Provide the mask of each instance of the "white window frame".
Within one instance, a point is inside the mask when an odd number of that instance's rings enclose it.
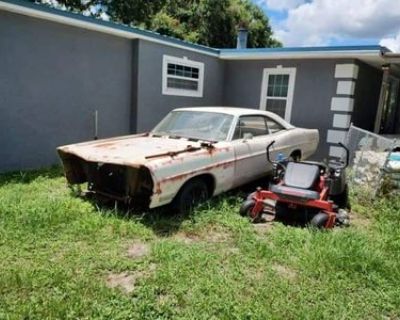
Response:
[[[291,118],[293,100],[294,88],[295,86],[296,68],[284,68],[279,66],[275,68],[267,68],[263,69],[263,76],[261,88],[260,109],[262,110],[266,110],[266,104],[268,98],[280,100],[286,100],[286,107],[284,119],[288,122],[290,122]],[[267,97],[269,75],[289,75],[288,92],[286,97]]]
[[[162,93],[164,95],[184,96],[195,97],[203,97],[204,70],[204,63],[191,60],[185,57],[181,58],[176,57],[167,55],[163,55]],[[168,75],[168,65],[169,63],[198,68],[199,70],[199,75],[198,79],[191,78],[180,76],[172,75]],[[198,86],[197,90],[190,90],[174,88],[168,88],[167,83],[168,78],[183,79],[185,80],[198,81]]]

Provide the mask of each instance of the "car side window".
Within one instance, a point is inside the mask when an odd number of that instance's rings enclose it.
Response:
[[[239,139],[243,139],[246,134],[251,134],[253,137],[258,136],[265,135],[269,134],[268,128],[266,122],[266,118],[263,116],[241,116],[238,121],[235,130],[233,138],[234,140]]]
[[[282,125],[277,122],[276,121],[269,118],[267,118],[267,125],[270,131],[270,133],[274,133],[285,129]]]

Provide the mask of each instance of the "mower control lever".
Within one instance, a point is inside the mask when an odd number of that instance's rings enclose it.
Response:
[[[275,163],[271,160],[270,155],[270,149],[273,145],[275,142],[275,140],[273,140],[266,148],[266,153],[267,159],[269,163],[273,164]]]
[[[345,149],[346,153],[346,158],[344,168],[346,168],[349,164],[349,159],[350,153],[349,149],[342,143],[341,142],[337,143],[344,149]]]

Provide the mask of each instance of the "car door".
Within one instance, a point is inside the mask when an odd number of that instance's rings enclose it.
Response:
[[[235,129],[232,140],[232,142],[235,152],[235,174],[234,185],[237,186],[249,182],[266,174],[273,167],[267,162],[266,155],[266,146],[271,142],[270,133],[267,124],[267,120],[265,116],[259,115],[248,115],[239,117]]]
[[[269,141],[276,141],[271,149],[271,153],[270,155],[272,160],[275,160],[280,153],[285,158],[289,157],[290,153],[292,150],[292,145],[293,141],[291,141],[290,136],[289,130],[282,126],[281,124],[267,116],[266,117],[266,121],[269,132],[270,133],[269,137]]]

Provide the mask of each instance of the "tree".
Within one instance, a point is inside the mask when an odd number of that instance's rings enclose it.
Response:
[[[64,6],[70,11],[80,12],[100,18],[105,12],[110,20],[132,26],[140,27],[188,41],[217,48],[234,48],[236,44],[236,37],[238,28],[243,27],[249,30],[248,41],[248,47],[252,48],[267,47],[278,47],[282,44],[275,39],[267,17],[260,7],[248,0],[125,0],[57,0],[60,6]],[[41,0],[44,2],[49,0]]]

